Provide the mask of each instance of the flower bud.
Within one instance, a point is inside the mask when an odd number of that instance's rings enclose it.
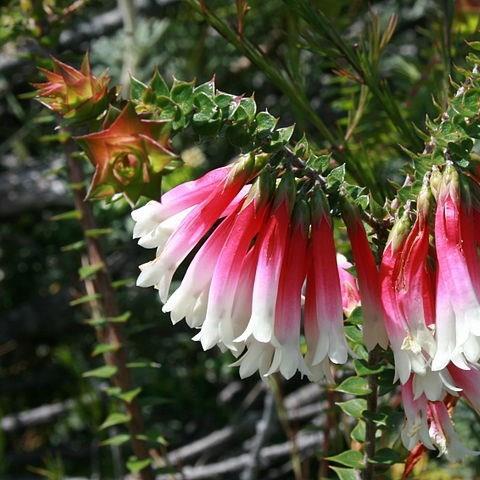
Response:
[[[114,90],[108,91],[109,78],[105,73],[97,78],[91,73],[88,56],[85,55],[80,71],[54,58],[53,57],[54,70],[39,69],[47,79],[47,82],[33,84],[38,90],[37,96],[39,101],[48,108],[56,112],[72,123],[84,122],[95,118],[106,109],[110,99],[114,94]]]

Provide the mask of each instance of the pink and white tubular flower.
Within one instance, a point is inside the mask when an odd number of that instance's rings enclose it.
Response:
[[[133,211],[131,215],[135,223],[133,231],[133,238],[139,238],[138,244],[145,248],[156,248],[161,250],[170,236],[178,227],[187,214],[198,204],[207,199],[215,188],[223,181],[230,171],[231,165],[213,170],[196,180],[190,181],[175,187],[163,195],[160,202],[152,200],[145,205]],[[245,196],[251,186],[245,185],[222,215],[226,216]]]
[[[284,258],[288,229],[295,196],[296,185],[292,174],[288,172],[283,175],[277,190],[269,219],[260,233],[259,242],[259,252],[252,297],[252,311],[250,320],[246,329],[235,341],[239,342],[247,342],[251,337],[261,343],[270,343],[274,335],[275,314],[282,263]]]
[[[460,368],[469,369],[468,362],[476,362],[479,358],[480,349],[478,344],[480,332],[480,305],[477,295],[478,288],[473,284],[476,278],[472,278],[469,262],[478,262],[476,249],[469,246],[469,242],[473,242],[473,235],[464,235],[469,232],[462,228],[462,210],[466,206],[462,204],[460,187],[458,174],[453,166],[448,164],[445,169],[438,194],[435,221],[435,237],[438,268],[437,283],[436,335],[437,349],[432,365],[432,370],[440,370],[446,367],[450,361]]]
[[[399,378],[402,384],[406,383],[410,377],[412,366],[409,351],[403,349],[404,341],[409,335],[408,326],[398,304],[397,297],[397,287],[396,282],[400,268],[400,260],[406,237],[410,224],[407,211],[403,216],[396,222],[391,232],[384,251],[380,270],[381,292],[381,296],[385,314],[385,326],[391,345],[394,356],[395,364],[395,381]]]
[[[344,220],[347,227],[347,231],[351,245],[353,258],[356,269],[364,322],[363,325],[363,333],[364,343],[370,352],[377,344],[386,349],[388,345],[388,339],[384,323],[384,314],[381,300],[379,272],[372,252],[369,244],[368,237],[358,212],[355,208],[345,204]]]
[[[205,320],[199,333],[193,339],[200,341],[205,351],[218,343],[233,351],[237,350],[234,340],[240,333],[234,324],[233,309],[238,287],[241,281],[241,265],[247,254],[251,244],[260,230],[264,220],[270,209],[270,202],[273,189],[273,185],[271,172],[265,171],[260,174],[246,199],[238,212],[231,213],[234,218],[232,227],[216,261],[208,296],[208,303]]]
[[[298,198],[292,216],[288,241],[281,272],[276,307],[273,344],[276,349],[268,375],[278,370],[287,379],[291,378],[298,370],[303,374],[308,372],[300,350],[301,310],[301,294],[306,275],[307,263],[307,251],[309,228],[309,211],[307,202],[302,198]]]
[[[217,184],[210,194],[200,203],[195,206],[184,218],[170,237],[156,259],[140,266],[141,272],[137,280],[137,285],[145,287],[154,286],[158,289],[161,301],[165,303],[168,297],[171,282],[176,269],[220,217],[225,210],[238,194],[247,181],[254,175],[254,160],[251,156],[241,160],[232,166],[227,176]]]
[[[309,247],[309,255],[312,265],[308,273],[305,303],[305,314],[304,325],[308,351],[306,361],[308,368],[318,366],[328,357],[335,364],[342,364],[346,362],[348,349],[344,333],[342,299],[333,233],[332,221],[330,217],[328,204],[322,192],[316,188],[311,199],[311,239]],[[324,363],[322,371],[326,368]]]
[[[439,401],[429,402],[427,409],[429,421],[429,435],[434,445],[439,451],[439,455],[445,454],[450,462],[462,461],[466,456],[473,455],[479,455],[480,452],[476,452],[469,449],[463,445],[455,430],[447,408],[444,402]]]
[[[452,364],[448,364],[450,365],[447,367],[453,381],[458,388],[461,389],[459,395],[463,398],[474,408],[476,412],[480,414],[480,371],[478,365],[474,366],[472,365],[470,370],[464,370],[459,368]]]
[[[406,383],[401,386],[401,391],[402,403],[405,414],[405,421],[401,431],[401,436],[402,442],[406,449],[411,451],[418,443],[422,443],[426,448],[430,449],[434,448],[430,438],[429,431],[427,409],[428,402],[424,394],[416,398],[413,389],[413,374]]]
[[[356,278],[348,271],[353,265],[348,261],[344,255],[337,253],[337,260],[341,289],[343,310],[346,317],[349,317],[355,309],[361,305],[361,301]]]

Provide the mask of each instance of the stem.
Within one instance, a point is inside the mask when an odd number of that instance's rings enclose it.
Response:
[[[369,461],[375,456],[376,448],[376,430],[377,428],[374,420],[369,415],[366,421],[366,432],[364,456],[365,468],[362,475],[363,480],[370,480],[374,479],[375,471],[375,464]],[[371,392],[367,397],[367,411],[371,414],[377,412],[378,402],[378,383],[376,374],[372,374],[368,376],[368,385],[371,391]],[[373,368],[378,365],[379,357],[376,348],[369,353],[368,361],[369,367]]]
[[[93,307],[93,311],[97,310],[105,318],[116,317],[120,313],[106,264],[104,253],[98,240],[87,235],[88,231],[97,228],[91,205],[84,201],[86,191],[84,187],[73,189],[75,207],[81,214],[80,224],[86,241],[89,265],[103,264],[103,268],[97,272],[92,282],[95,292],[101,295]],[[117,350],[103,354],[106,364],[117,368],[113,379],[114,384],[124,392],[132,390],[133,384],[127,364],[127,358],[125,348],[125,338],[122,326],[120,324],[107,321],[103,328],[96,329],[98,340],[103,343],[107,343],[115,346]],[[136,457],[141,460],[150,459],[146,443],[143,439],[144,431],[144,425],[138,401],[134,399],[129,402],[125,402],[125,408],[130,417],[128,424],[131,440],[132,449]],[[70,183],[77,185],[83,185],[85,181],[84,173],[79,163],[73,158],[72,154],[75,148],[70,140],[65,146]],[[148,466],[139,473],[141,480],[154,480],[153,470]]]

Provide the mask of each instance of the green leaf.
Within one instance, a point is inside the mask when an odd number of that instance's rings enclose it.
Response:
[[[114,289],[118,289],[123,287],[126,286],[130,286],[134,284],[135,280],[135,278],[133,277],[127,277],[129,278],[120,279],[112,282],[111,284]]]
[[[144,93],[148,87],[144,83],[132,76],[130,78],[130,98],[134,101],[140,101],[142,98]]]
[[[114,317],[108,317],[107,320],[108,322],[113,323],[124,323],[128,321],[131,316],[131,312],[129,311],[127,311],[122,314],[118,316]]]
[[[260,112],[257,116],[255,120],[256,126],[255,130],[257,135],[261,135],[267,133],[269,133],[273,131],[277,123],[277,119],[267,112]]]
[[[129,441],[130,439],[130,435],[126,434],[120,434],[111,437],[108,439],[101,442],[102,447],[103,446],[119,446]]]
[[[361,443],[365,442],[366,434],[366,425],[364,421],[360,419],[352,430],[350,434],[351,438],[356,441]]]
[[[61,247],[61,251],[63,252],[76,251],[80,250],[84,248],[86,243],[85,242],[84,240],[79,240],[81,241],[74,242],[72,243]]]
[[[150,86],[156,96],[166,96],[168,97],[170,92],[167,84],[163,78],[158,71],[159,70],[155,70],[154,74],[150,82]]]
[[[118,396],[120,399],[127,403],[131,403],[141,392],[143,390],[139,387],[136,388],[122,393],[121,392]]]
[[[177,104],[179,105],[181,109],[184,114],[188,114],[193,108],[193,104],[194,82],[187,82],[178,80],[174,78],[174,82],[171,89],[170,94],[171,99]]]
[[[363,395],[367,395],[372,392],[368,386],[368,380],[362,377],[353,376],[346,379],[338,386],[337,386],[335,390],[341,392],[359,396]]]
[[[318,172],[323,173],[328,167],[330,163],[331,159],[331,155],[316,155],[312,153],[307,157],[306,164],[311,168]]]
[[[130,421],[131,417],[130,415],[124,413],[118,412],[114,412],[108,415],[108,416],[103,423],[99,426],[99,430],[103,430],[112,426],[127,423]]]
[[[348,468],[334,467],[330,467],[337,475],[340,480],[360,480],[360,473],[356,470]]]
[[[343,412],[355,418],[361,418],[363,413],[367,408],[367,403],[365,399],[352,399],[347,401],[341,402],[335,402],[341,408]]]
[[[345,466],[358,469],[364,467],[363,462],[363,456],[361,452],[353,450],[348,450],[338,454],[330,457],[326,457],[326,459]]]
[[[388,448],[383,448],[378,450],[372,459],[369,460],[370,463],[386,465],[392,465],[396,463],[401,463],[404,461],[404,457],[398,452],[392,449]]]
[[[120,347],[120,345],[111,344],[107,343],[100,343],[95,346],[95,347],[91,355],[93,356],[97,356],[106,353],[114,351],[117,351]]]
[[[248,97],[246,98],[242,98],[240,105],[242,106],[247,115],[249,122],[253,121],[254,120],[257,108],[256,103],[253,97]]]
[[[202,92],[208,95],[209,96],[214,96],[215,92],[215,80],[213,77],[211,80],[200,85],[195,88],[194,91],[195,94]]]
[[[264,151],[271,152],[276,150],[282,147],[288,143],[293,133],[295,126],[293,125],[288,127],[278,129],[273,132],[270,140],[270,144],[263,147]]]
[[[326,184],[329,189],[333,189],[337,188],[344,182],[345,174],[345,164],[343,164],[331,170],[331,172],[327,175],[326,180]]]
[[[117,367],[109,365],[105,365],[105,366],[100,367],[83,373],[82,376],[87,378],[91,377],[98,378],[110,378],[117,373]]]
[[[367,361],[359,359],[355,359],[353,363],[354,363],[354,367],[356,372],[358,376],[364,376],[376,374],[382,372],[385,368],[385,366],[379,364],[379,365],[375,367],[371,367],[369,366]]]
[[[139,472],[150,465],[152,460],[150,459],[145,459],[141,460],[136,457],[132,456],[127,462],[127,467],[132,474],[135,474]]]
[[[85,231],[86,236],[90,238],[98,238],[98,237],[111,234],[114,230],[111,228],[97,228],[93,229],[89,229]]]
[[[101,298],[101,294],[92,294],[90,295],[85,295],[74,300],[69,303],[70,306],[75,306],[86,303],[91,302],[100,298]]]
[[[82,216],[81,212],[75,209],[76,210],[72,210],[50,217],[50,221],[55,221],[74,220],[78,220],[82,218]]]
[[[102,262],[96,264],[90,265],[86,265],[79,268],[78,272],[81,280],[84,280],[91,277],[95,276],[96,273],[102,269],[103,269],[104,265]]]

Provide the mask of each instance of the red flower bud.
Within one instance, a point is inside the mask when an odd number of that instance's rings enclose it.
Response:
[[[53,72],[40,67],[40,70],[46,78],[47,82],[32,84],[38,91],[37,96],[40,102],[50,109],[58,113],[67,119],[77,122],[95,118],[106,109],[110,97],[113,93],[108,91],[109,77],[104,73],[98,78],[91,74],[88,55],[85,56],[79,71],[74,68],[53,58],[54,67]]]
[[[84,148],[96,169],[87,195],[94,198],[102,198],[121,192],[132,202],[136,201],[141,194],[155,198],[160,195],[160,180],[163,169],[175,156],[169,149],[169,139],[162,130],[165,123],[143,120],[137,115],[133,106],[129,103],[112,124],[102,131],[82,136],[76,138]]]

